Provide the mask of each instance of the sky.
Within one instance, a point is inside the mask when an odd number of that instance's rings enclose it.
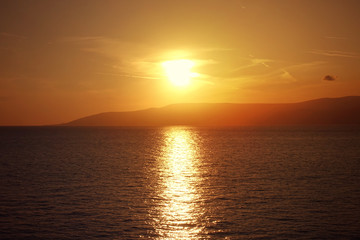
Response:
[[[0,5],[0,125],[36,125],[64,123],[85,116],[102,112],[129,111],[187,102],[274,103],[296,102],[318,98],[360,95],[360,1],[356,0],[189,0],[100,0],[22,0],[1,0]],[[188,87],[178,87],[171,84],[163,67],[163,62],[181,59],[191,60],[193,64],[191,71],[195,73]]]

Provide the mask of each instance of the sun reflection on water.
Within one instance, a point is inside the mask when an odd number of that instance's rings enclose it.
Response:
[[[170,128],[164,133],[165,137],[165,143],[163,151],[163,157],[159,164],[161,168],[159,181],[162,188],[159,195],[161,202],[159,206],[158,219],[154,219],[157,223],[156,230],[161,239],[196,239],[202,229],[198,221],[202,213],[199,204],[200,194],[198,187],[200,181],[198,167],[198,157],[196,136],[194,136],[194,132],[184,128]]]

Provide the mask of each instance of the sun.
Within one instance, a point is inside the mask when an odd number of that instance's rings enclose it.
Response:
[[[171,60],[163,62],[162,65],[168,78],[172,83],[174,85],[178,87],[185,87],[191,84],[191,78],[197,76],[197,73],[191,72],[191,68],[195,65],[194,61],[193,61],[186,59],[181,59],[177,60]]]

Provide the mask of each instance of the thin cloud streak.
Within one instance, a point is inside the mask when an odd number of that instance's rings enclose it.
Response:
[[[248,84],[252,85],[254,84],[257,86],[267,84],[265,85],[281,84],[297,82],[297,80],[289,71],[284,68],[280,68],[264,74],[243,76],[236,78],[231,78],[227,79],[230,80]]]
[[[324,61],[315,61],[311,62],[303,63],[287,66],[285,68],[290,71],[295,71],[302,70],[306,69],[306,70],[319,68],[320,67],[328,63]]]
[[[339,51],[323,50],[311,50],[313,51],[309,51],[309,53],[331,57],[336,57],[353,58],[360,58],[360,55],[356,53],[352,52]]]
[[[230,73],[235,73],[239,71],[251,68],[262,65],[263,66],[267,68],[271,68],[270,67],[268,63],[271,63],[276,61],[271,59],[253,58],[249,58],[245,59],[250,62],[249,63],[245,65],[238,67],[232,70]]]
[[[348,40],[348,38],[344,37],[331,36],[327,36],[324,38],[331,39],[344,40]]]
[[[123,77],[135,78],[148,79],[156,80],[160,80],[163,78],[155,77],[146,76],[134,75],[127,74],[115,73],[110,73],[102,72],[98,72],[95,74],[103,75],[107,75]]]
[[[287,82],[294,82],[298,80],[291,73],[291,72],[300,70],[305,69],[315,68],[323,65],[327,63],[323,61],[315,61],[313,62],[303,63],[281,67],[281,68],[274,69],[268,72],[264,74],[256,74],[252,75],[242,76],[241,79],[245,78],[252,79],[262,79],[277,78],[288,79],[291,80]],[[255,59],[253,64],[248,65],[244,67],[250,67],[263,64],[262,63],[262,61],[267,60],[267,62],[276,62],[275,60],[265,59]],[[269,69],[270,70],[270,67],[266,67]],[[238,69],[242,69],[243,68],[238,68]],[[235,78],[230,78],[233,79]],[[280,81],[283,82],[285,81]]]
[[[0,32],[0,36],[8,38],[14,38],[20,40],[27,39],[27,37],[20,35],[10,33],[6,32]]]
[[[100,36],[87,36],[83,37],[77,36],[67,36],[69,37],[64,37],[59,39],[58,41],[61,42],[69,42],[71,43],[82,42],[93,41],[104,40],[107,38]]]

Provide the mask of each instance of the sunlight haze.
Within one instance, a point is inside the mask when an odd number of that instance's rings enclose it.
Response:
[[[165,70],[166,74],[171,82],[176,86],[181,87],[185,87],[189,85],[192,77],[196,77],[198,75],[195,73],[191,72],[191,68],[194,66],[194,62],[190,60],[184,59],[178,59],[180,60],[175,60],[167,61],[163,62],[162,65]]]

